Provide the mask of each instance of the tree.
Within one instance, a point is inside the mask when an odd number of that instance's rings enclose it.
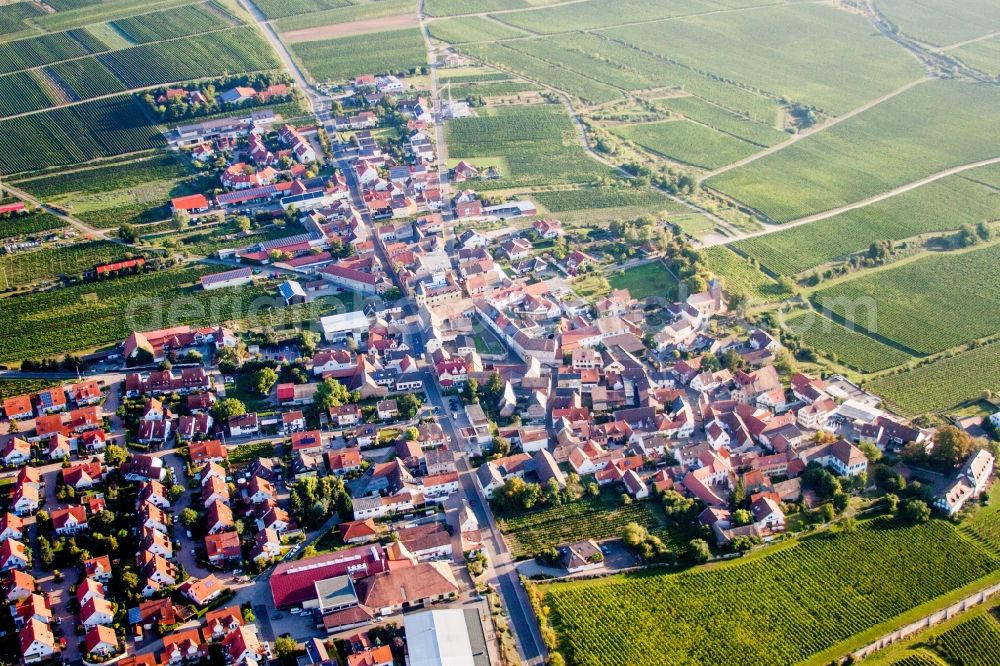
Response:
[[[404,432],[404,437],[406,441],[413,441],[418,440],[419,436],[419,432],[418,428],[414,426],[409,426]]]
[[[395,399],[397,403],[397,408],[402,416],[406,418],[414,418],[422,405],[422,402],[419,397],[413,394],[405,394]]]
[[[275,384],[278,380],[278,375],[276,371],[269,367],[264,367],[257,371],[254,376],[254,386],[257,392],[262,395],[268,395]]]
[[[217,402],[214,410],[217,420],[225,422],[231,417],[245,415],[247,411],[245,404],[237,398],[229,397]]]
[[[689,542],[686,554],[688,560],[694,564],[699,564],[707,562],[711,556],[711,552],[708,543],[703,539],[694,539]]]
[[[827,523],[832,521],[836,516],[836,511],[832,504],[828,503],[823,503],[817,510],[815,514],[816,520],[821,523]]]
[[[285,663],[293,663],[295,654],[298,652],[298,644],[294,639],[289,636],[280,636],[275,639],[274,646],[274,656]]]
[[[319,334],[313,331],[303,330],[298,337],[298,344],[300,351],[303,356],[310,357],[314,355],[320,340]]]
[[[479,402],[478,393],[479,388],[478,381],[470,377],[463,386],[462,393],[463,400],[468,404],[476,404]]]
[[[175,502],[184,494],[185,490],[183,486],[179,484],[174,484],[169,488],[170,501]]]
[[[494,496],[494,501],[501,510],[528,510],[537,504],[542,496],[542,489],[538,484],[529,483],[518,477],[510,477],[497,491]]]
[[[872,442],[863,442],[857,447],[863,452],[870,463],[877,463],[882,457],[882,453]]]
[[[219,366],[220,373],[228,374],[232,374],[241,366],[246,353],[246,349],[245,345],[242,341],[238,341],[234,347],[226,347],[216,352],[216,360]]]
[[[123,587],[130,592],[134,592],[137,590],[139,582],[137,573],[130,571],[126,571],[120,575]]]
[[[793,359],[790,352],[785,348],[780,348],[776,354],[773,364],[776,370],[782,374],[788,374],[792,372],[794,360]]]
[[[883,498],[886,508],[889,513],[894,513],[898,510],[899,501],[900,501],[898,496],[892,493],[887,493]]]
[[[729,349],[722,355],[721,362],[721,366],[733,372],[746,366],[746,359],[733,349]]]
[[[251,221],[249,217],[245,216],[238,216],[233,219],[239,231],[244,232],[244,233],[250,230],[251,226]]]
[[[745,505],[748,497],[746,489],[742,479],[738,479],[730,496],[730,508],[734,510]]]
[[[492,439],[490,451],[492,455],[505,456],[509,455],[511,448],[511,442],[506,438],[497,436]]]
[[[830,499],[838,492],[843,491],[839,480],[827,470],[815,463],[811,463],[802,475],[802,483],[805,488],[814,490],[821,499]]]
[[[177,231],[182,231],[187,227],[190,222],[190,215],[186,211],[178,209],[174,211],[172,218],[174,226]]]
[[[117,233],[120,240],[129,244],[135,244],[138,240],[139,237],[136,229],[133,225],[125,224],[120,226]]]
[[[92,531],[98,531],[102,532],[113,526],[115,518],[113,512],[106,510],[102,510],[88,520],[88,525]]]
[[[493,372],[490,376],[486,388],[487,392],[495,396],[499,396],[503,389],[504,385],[502,378],[498,372]]]
[[[313,403],[316,409],[321,413],[328,413],[331,408],[341,406],[348,403],[351,397],[345,386],[332,378],[328,378],[321,383],[317,388]]]
[[[832,497],[832,501],[834,508],[838,514],[843,513],[849,505],[849,495],[842,491],[836,491]]]
[[[897,472],[893,469],[884,464],[875,464],[870,468],[870,472],[872,480],[878,489],[884,492],[898,492],[903,490],[906,486],[906,482],[902,475]]]
[[[189,507],[182,511],[179,518],[181,523],[187,529],[191,530],[196,528],[200,522],[200,514],[195,510]]]
[[[622,539],[625,544],[634,549],[647,539],[648,535],[647,529],[635,522],[628,522],[622,530]]]
[[[929,454],[930,459],[939,465],[950,469],[958,465],[970,455],[973,447],[973,439],[967,432],[951,425],[940,428],[935,436],[934,445]]]
[[[718,357],[713,354],[709,353],[702,356],[700,367],[703,371],[710,372],[717,372],[722,368]]]
[[[55,555],[51,544],[48,539],[40,535],[37,540],[39,550],[39,554],[41,566],[45,569],[51,569],[54,563]]]
[[[752,516],[749,510],[745,509],[739,509],[734,511],[732,515],[733,522],[738,526],[744,526],[750,524],[752,521]]]
[[[104,463],[110,467],[118,467],[127,460],[129,456],[128,452],[125,448],[112,444],[107,446],[104,453]]]
[[[931,513],[930,507],[923,500],[915,499],[911,499],[906,502],[903,507],[902,516],[906,521],[914,524],[925,523],[930,519]]]

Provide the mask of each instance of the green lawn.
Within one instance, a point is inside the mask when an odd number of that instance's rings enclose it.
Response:
[[[275,453],[275,448],[271,443],[267,442],[262,443],[244,444],[235,447],[229,450],[229,463],[236,465],[248,463],[259,458],[264,458],[273,457]]]
[[[498,523],[507,540],[516,559],[531,557],[545,549],[569,542],[585,539],[601,540],[620,536],[622,528],[629,522],[636,522],[653,531],[664,530],[665,520],[657,499],[623,505],[620,494],[607,487],[596,497],[586,496],[577,501],[530,511],[516,516],[502,517]]]
[[[608,273],[608,281],[613,289],[627,289],[633,298],[641,301],[651,297],[666,299],[671,302],[676,299],[678,291],[678,281],[659,260],[620,272]]]

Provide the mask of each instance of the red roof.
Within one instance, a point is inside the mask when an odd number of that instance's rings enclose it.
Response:
[[[315,595],[314,582],[349,573],[356,579],[384,571],[387,567],[384,553],[378,545],[367,545],[294,561],[281,563],[274,570],[269,580],[273,599],[276,607],[283,608],[299,603]]]
[[[23,211],[26,208],[23,202],[16,202],[7,204],[0,205],[0,214]]]
[[[201,194],[190,195],[174,198],[171,203],[173,208],[180,210],[187,210],[208,209],[210,205],[206,197]]]

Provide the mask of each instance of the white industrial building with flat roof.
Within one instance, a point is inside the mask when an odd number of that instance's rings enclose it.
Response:
[[[328,341],[335,341],[343,339],[350,335],[356,338],[369,329],[369,321],[366,315],[361,311],[344,313],[322,317],[320,320],[324,337]]]
[[[476,609],[450,609],[432,610],[405,615],[404,624],[408,653],[408,666],[486,666],[490,664],[481,623]]]

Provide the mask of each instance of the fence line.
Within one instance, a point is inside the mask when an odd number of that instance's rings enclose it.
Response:
[[[1000,591],[1000,584],[996,584],[991,587],[979,591],[957,602],[946,608],[930,614],[916,621],[888,634],[852,653],[853,657],[857,660],[862,659],[894,643],[907,638],[916,633],[952,618],[964,611],[983,603],[990,597]]]

